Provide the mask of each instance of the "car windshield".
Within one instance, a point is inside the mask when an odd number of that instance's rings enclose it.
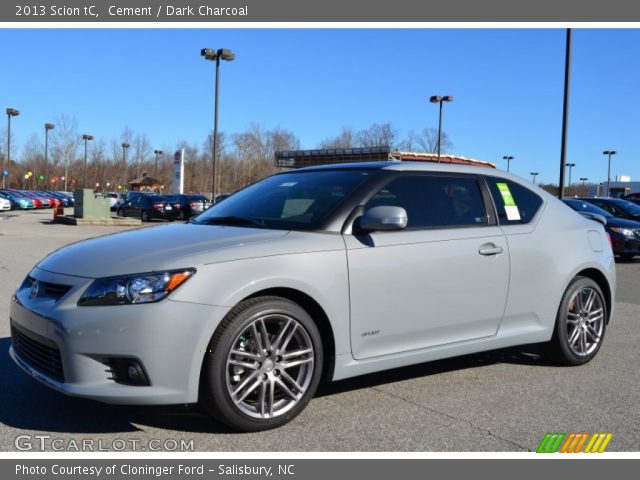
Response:
[[[640,214],[640,206],[630,201],[622,199],[614,200],[614,204],[619,207],[626,212],[630,214],[635,216]]]
[[[572,199],[566,199],[563,201],[573,209],[579,212],[585,212],[597,214],[601,215],[607,218],[614,216],[602,208],[601,208],[585,201],[578,200]]]
[[[351,170],[342,169],[338,170],[321,170],[283,173],[269,177],[238,192],[213,206],[192,221],[197,224],[227,224],[289,230],[312,230],[318,228],[320,223],[358,186],[369,177],[370,171],[363,169]]]

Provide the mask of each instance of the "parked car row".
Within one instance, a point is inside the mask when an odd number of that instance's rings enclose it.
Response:
[[[52,208],[56,205],[56,201],[60,201],[66,207],[73,206],[74,202],[73,196],[70,192],[52,191],[37,191],[10,189],[2,189],[0,192],[0,199],[8,200],[9,204],[9,210],[20,209],[26,210],[27,209]],[[0,210],[6,209],[1,205],[7,202],[0,202]]]
[[[162,219],[173,221],[177,219],[186,220],[205,211],[210,205],[210,201],[206,196],[195,194],[183,194],[161,195],[148,192],[129,192],[122,202],[116,204],[115,208],[118,216],[125,217],[138,217],[144,222],[154,219]]]
[[[640,253],[640,206],[625,199],[600,197],[592,198],[563,199],[565,203],[573,209],[587,215],[593,214],[603,216],[606,220],[605,229],[609,235],[614,253],[624,259],[629,260]]]

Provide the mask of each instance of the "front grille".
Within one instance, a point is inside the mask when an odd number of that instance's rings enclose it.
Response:
[[[23,328],[18,326],[12,321],[11,324],[11,336],[14,349],[22,358],[26,363],[39,372],[58,381],[64,382],[64,374],[60,352],[55,343]]]
[[[42,281],[38,280],[38,283],[41,289],[37,296],[39,296],[52,298],[57,301],[65,295],[72,287],[72,286]],[[29,276],[28,279],[31,284],[37,280]]]

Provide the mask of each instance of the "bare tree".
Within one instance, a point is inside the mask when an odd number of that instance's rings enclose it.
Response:
[[[54,131],[52,140],[53,146],[53,162],[55,166],[61,163],[64,167],[64,189],[68,191],[68,186],[70,182],[69,173],[69,164],[75,160],[77,155],[77,151],[81,142],[81,137],[78,132],[78,124],[77,120],[74,116],[67,114],[63,114],[55,119],[56,128]]]
[[[356,141],[357,134],[352,127],[343,126],[341,132],[337,136],[328,138],[324,140],[320,143],[319,148],[327,149],[344,148],[353,148],[357,146],[357,139]]]
[[[404,150],[412,151],[413,150],[419,150],[424,152],[433,153],[437,152],[438,136],[438,129],[434,128],[424,128],[419,133],[411,131],[403,143],[401,147]],[[444,153],[448,151],[453,145],[453,144],[447,132],[442,131],[441,146],[441,152]]]
[[[357,136],[358,140],[358,144],[362,147],[378,147],[389,146],[392,150],[396,149],[399,143],[398,130],[389,123],[380,124],[374,123],[368,128],[359,132]]]

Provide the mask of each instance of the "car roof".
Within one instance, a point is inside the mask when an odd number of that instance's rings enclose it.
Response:
[[[369,162],[360,162],[333,164],[320,165],[291,170],[282,173],[297,171],[303,172],[308,171],[335,170],[351,170],[355,169],[366,170],[409,171],[422,172],[463,173],[493,175],[521,180],[519,177],[500,170],[487,167],[472,166],[468,165],[449,164],[430,162],[404,161],[373,161]]]

